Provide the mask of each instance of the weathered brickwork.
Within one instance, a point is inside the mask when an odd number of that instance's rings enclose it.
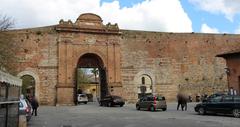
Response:
[[[75,77],[75,70],[80,57],[87,53],[92,53],[98,55],[102,60],[107,71],[107,80],[111,89],[111,93],[120,95],[127,99],[128,102],[135,102],[138,96],[139,85],[137,80],[141,80],[141,75],[148,75],[152,80],[152,87],[153,93],[165,95],[168,101],[175,100],[176,94],[179,90],[183,90],[194,97],[197,94],[210,93],[218,91],[223,91],[227,89],[227,82],[225,70],[226,64],[225,59],[216,57],[215,56],[220,53],[240,48],[240,35],[216,34],[180,33],[170,33],[122,30],[118,30],[117,25],[110,25],[112,24],[103,25],[100,17],[93,14],[87,14],[77,19],[76,23],[61,21],[59,25],[46,27],[11,31],[17,35],[16,39],[21,45],[21,50],[17,54],[19,58],[18,72],[31,72],[34,76],[40,80],[36,82],[36,95],[41,104],[49,105],[62,104],[70,105],[73,104],[73,97]]]
[[[170,100],[174,100],[178,91],[179,90],[183,90],[190,95],[194,97],[198,94],[210,94],[214,92],[227,90],[227,84],[225,69],[226,65],[225,59],[214,57],[221,52],[232,50],[240,48],[240,39],[238,35],[229,35],[221,34],[223,35],[206,34],[184,33],[167,33],[153,32],[131,31],[124,30],[122,36],[120,43],[121,47],[122,79],[124,85],[130,85],[125,87],[127,96],[132,91],[136,91],[135,89],[138,84],[134,84],[133,79],[134,77],[139,71],[150,70],[155,77],[155,93],[164,95]],[[134,96],[128,96],[129,98],[134,100]],[[136,87],[129,87],[134,85]]]

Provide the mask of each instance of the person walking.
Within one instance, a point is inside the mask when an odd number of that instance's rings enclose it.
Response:
[[[180,105],[183,112],[185,110],[186,112],[187,109],[187,98],[183,95],[185,94],[179,93],[177,95],[177,99],[178,103],[177,106],[177,110],[179,110]]]
[[[34,113],[36,117],[37,115],[37,110],[39,106],[38,102],[35,97],[32,97],[31,102],[31,104],[33,109],[32,116]]]

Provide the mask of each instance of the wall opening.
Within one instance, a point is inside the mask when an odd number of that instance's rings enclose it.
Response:
[[[138,98],[141,98],[143,96],[152,95],[153,93],[153,88],[152,90],[153,86],[152,78],[148,75],[144,74],[142,75],[141,75],[138,81],[138,86],[139,84],[138,89]]]
[[[83,55],[79,58],[79,60],[77,65],[76,74],[76,79],[75,92],[74,96],[75,104],[77,104],[77,95],[80,94],[84,93],[87,94],[89,101],[96,101],[101,98],[109,94],[108,90],[108,86],[106,74],[106,70],[104,66],[104,64],[102,60],[98,55],[92,53],[88,53]]]
[[[36,89],[35,91],[36,88],[36,84],[35,86],[36,83],[34,77],[30,75],[23,75],[22,77],[21,75],[22,83],[22,88],[21,93],[26,97],[32,97],[36,95],[35,93]]]

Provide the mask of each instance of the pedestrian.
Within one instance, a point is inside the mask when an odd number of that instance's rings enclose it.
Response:
[[[33,109],[32,114],[33,115],[34,113],[36,117],[37,115],[37,110],[39,106],[38,102],[35,97],[32,97],[31,100],[31,104]]]
[[[177,106],[177,110],[179,110],[180,104],[181,106],[182,101],[180,97],[180,94],[178,92],[177,97],[177,102],[178,102]]]
[[[179,110],[180,105],[182,110],[183,112],[185,107],[185,112],[187,109],[187,103],[188,99],[184,94],[180,93],[177,94],[177,99],[178,103],[177,106],[177,110]]]

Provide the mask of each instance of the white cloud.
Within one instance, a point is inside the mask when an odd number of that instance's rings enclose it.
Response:
[[[233,21],[236,14],[240,14],[240,0],[189,0],[189,2],[190,2],[196,6],[197,7],[205,11],[215,14],[224,14],[227,19],[231,21]]]
[[[95,13],[102,17],[104,23],[109,22],[114,23],[118,23],[121,29],[128,29],[147,30],[175,32],[192,32],[192,23],[186,12],[183,9],[179,0],[145,0],[144,2],[136,4],[129,8],[125,7],[121,8],[118,1],[109,2],[100,4],[100,0],[47,0],[43,2],[42,0],[1,0],[0,8],[0,12],[12,17],[16,20],[16,27],[30,27],[43,26],[48,25],[57,24],[59,20],[63,18],[65,20],[72,19],[70,20],[75,21],[80,14],[88,12]]]
[[[219,33],[219,30],[218,29],[209,27],[208,25],[204,23],[205,24],[202,24],[201,28],[201,32],[204,33]]]

